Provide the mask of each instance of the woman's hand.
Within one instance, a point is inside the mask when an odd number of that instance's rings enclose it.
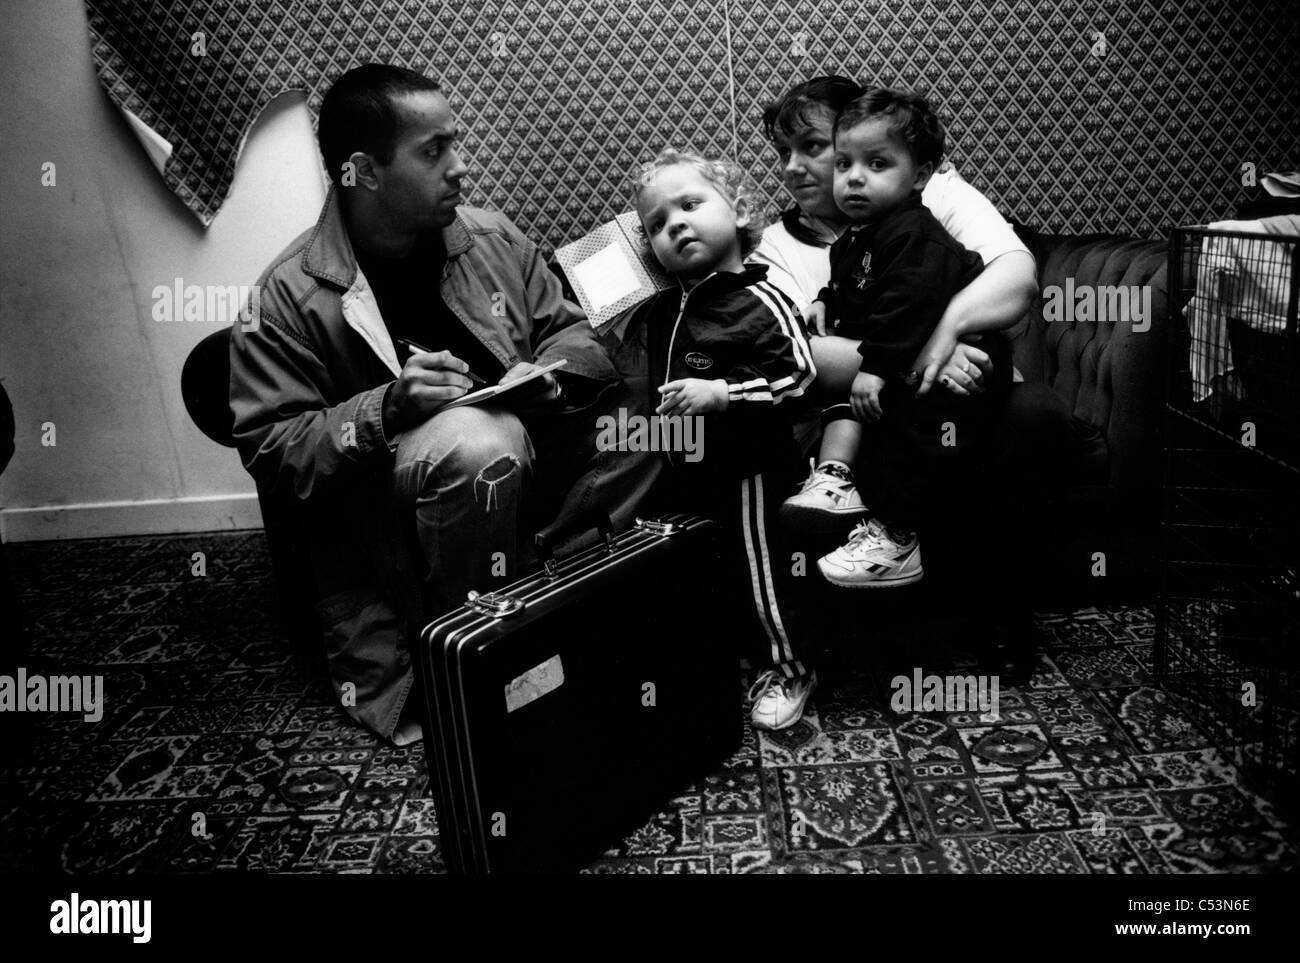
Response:
[[[920,371],[920,383],[916,393],[918,397],[927,394],[940,372],[949,365],[959,342],[953,326],[942,320],[936,327],[914,363],[911,370],[914,374]]]
[[[990,356],[980,348],[952,339],[949,346],[948,336],[941,335],[945,326],[941,324],[932,335],[913,370],[914,375],[923,358],[926,363],[917,392],[918,397],[925,395],[936,380],[951,393],[960,396],[978,395],[985,390],[985,378],[992,374],[993,366]],[[946,350],[947,354],[946,360],[939,360]]]
[[[985,378],[993,373],[993,364],[989,355],[979,348],[959,341],[948,364],[941,370],[938,380],[949,392],[960,396],[977,395],[986,391]]]
[[[937,377],[953,361],[958,339],[985,331],[1007,328],[1023,317],[1037,291],[1036,269],[1033,257],[1024,251],[1010,251],[990,262],[979,276],[953,296],[939,324],[913,365],[911,371],[920,373],[918,396],[926,394]],[[962,363],[959,359],[956,363],[959,370]]]

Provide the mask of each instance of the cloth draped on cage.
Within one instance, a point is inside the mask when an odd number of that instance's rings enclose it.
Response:
[[[1256,331],[1277,335],[1285,333],[1292,283],[1291,247],[1273,242],[1277,236],[1300,237],[1300,215],[1282,215],[1254,221],[1223,221],[1206,225],[1207,231],[1243,232],[1261,235],[1257,238],[1205,234],[1197,267],[1195,292],[1185,311],[1191,336],[1190,361],[1195,402],[1202,401],[1218,388],[1231,389],[1224,380],[1235,370],[1230,339],[1230,322],[1239,321]]]

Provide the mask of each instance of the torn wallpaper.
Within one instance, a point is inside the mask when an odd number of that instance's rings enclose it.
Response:
[[[111,99],[129,115],[168,184],[204,224],[211,223],[229,188],[240,145],[261,109],[284,90],[304,90],[313,116],[329,83],[349,67],[376,59],[411,66],[443,81],[464,130],[470,203],[504,210],[549,252],[628,209],[627,173],[663,145],[734,155],[756,175],[772,210],[785,203],[773,152],[763,141],[759,117],[763,104],[795,81],[834,71],[862,80],[928,89],[948,122],[950,154],[962,173],[1007,214],[1040,227],[1076,233],[1105,230],[1157,237],[1174,224],[1221,220],[1247,196],[1243,171],[1294,170],[1300,160],[1296,34],[1300,6],[1292,0],[1223,4],[1193,0],[765,0],[466,0],[454,4],[419,0],[247,0],[171,2],[88,0],[95,67]]]

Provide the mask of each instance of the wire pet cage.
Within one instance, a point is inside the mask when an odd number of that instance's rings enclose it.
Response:
[[[1162,587],[1155,653],[1155,676],[1236,764],[1248,784],[1293,815],[1300,811],[1297,749],[1300,745],[1300,356],[1297,329],[1297,290],[1300,285],[1300,237],[1241,233],[1190,227],[1174,231],[1170,249],[1170,310],[1181,313],[1170,326],[1170,374],[1165,408]]]

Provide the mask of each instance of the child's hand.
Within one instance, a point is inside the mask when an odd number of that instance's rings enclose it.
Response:
[[[851,407],[856,418],[864,423],[873,423],[879,420],[882,415],[882,411],[879,396],[886,382],[879,376],[865,372],[859,372],[855,377],[851,390]]]
[[[825,336],[827,332],[825,323],[826,311],[826,304],[819,300],[814,300],[805,313],[806,325],[812,335],[819,336]]]
[[[670,382],[659,388],[664,399],[655,411],[661,415],[693,415],[720,412],[727,408],[729,399],[726,381],[688,378]]]

